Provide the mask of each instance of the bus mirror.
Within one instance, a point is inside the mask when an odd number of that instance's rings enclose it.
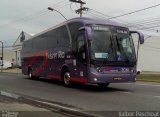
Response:
[[[130,35],[135,33],[138,34],[139,38],[140,45],[141,44],[145,43],[144,42],[144,34],[140,32],[136,31],[130,31]]]
[[[90,27],[85,27],[85,28],[87,35],[88,40],[91,41],[92,39],[92,31]]]

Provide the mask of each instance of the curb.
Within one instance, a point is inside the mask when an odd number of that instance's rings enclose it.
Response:
[[[18,74],[22,74],[22,73],[18,71],[19,72],[15,71],[4,71],[0,72],[1,73],[9,73]]]
[[[43,108],[56,112],[63,114],[72,115],[72,116],[85,117],[101,117],[103,116],[95,115],[90,113],[84,112],[85,110],[75,108],[72,106],[67,105],[65,106],[64,104],[60,104],[55,102],[50,102],[45,100],[39,99],[32,97],[21,95],[17,95],[19,94],[12,93],[5,91],[0,91],[0,95],[1,95],[11,98],[15,99],[19,101],[30,105],[39,107]]]

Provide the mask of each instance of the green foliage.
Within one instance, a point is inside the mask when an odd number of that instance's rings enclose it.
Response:
[[[147,80],[160,81],[160,74],[139,74],[141,75],[137,75],[136,79],[137,77],[137,80]]]

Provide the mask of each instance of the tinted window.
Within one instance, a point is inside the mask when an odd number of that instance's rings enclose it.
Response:
[[[40,36],[35,39],[34,48],[36,48],[37,51],[43,51],[45,48],[46,50],[47,44],[46,38],[43,37],[43,38]]]
[[[76,23],[70,23],[69,25],[69,29],[71,33],[72,41],[72,48],[75,53],[76,50],[76,37],[79,31],[79,28],[83,26],[81,23],[74,22]]]
[[[47,40],[47,48],[50,49],[48,48],[53,48],[57,46],[57,41],[59,36],[58,33],[57,29],[53,29],[55,30],[52,30],[48,32],[47,32],[45,37]]]
[[[32,40],[27,40],[24,45],[23,48],[24,46],[23,51],[25,53],[30,53],[32,50]]]
[[[63,27],[58,28],[59,37],[58,42],[59,46],[63,46],[61,47],[65,46],[63,47],[67,46],[68,48],[69,44],[69,37],[68,32],[66,26],[61,26]]]
[[[85,48],[85,38],[84,33],[79,33],[77,37],[77,39],[76,43],[77,41],[76,46],[77,46],[76,49],[77,47],[76,51],[76,55],[82,63],[83,62],[84,62],[86,54],[85,51],[86,53]]]

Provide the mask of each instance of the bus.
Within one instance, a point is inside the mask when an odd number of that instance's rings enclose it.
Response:
[[[55,79],[59,80],[63,82],[65,86],[69,86],[75,82],[85,84],[95,84],[103,87],[107,86],[111,83],[135,82],[136,78],[137,59],[136,54],[134,43],[131,34],[136,33],[138,36],[138,42],[143,45],[144,41],[144,36],[141,32],[135,31],[131,31],[126,27],[116,22],[109,20],[98,19],[83,17],[81,18],[74,18],[66,21],[56,26],[42,32],[25,41],[22,46],[22,72],[24,75],[28,75],[28,78],[38,78],[38,77],[51,79]]]

